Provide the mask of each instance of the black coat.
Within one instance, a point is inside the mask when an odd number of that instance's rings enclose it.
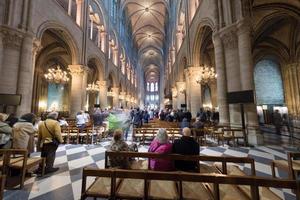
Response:
[[[191,137],[184,136],[180,139],[178,139],[174,141],[173,148],[173,153],[177,154],[186,155],[199,155],[199,144]],[[186,171],[196,171],[198,166],[197,162],[191,161],[175,161],[175,167],[177,170]]]

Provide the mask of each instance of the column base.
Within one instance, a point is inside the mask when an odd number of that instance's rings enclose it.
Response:
[[[250,145],[257,146],[262,145],[264,144],[264,140],[263,136],[260,131],[259,129],[255,128],[252,128],[248,129],[248,144]]]

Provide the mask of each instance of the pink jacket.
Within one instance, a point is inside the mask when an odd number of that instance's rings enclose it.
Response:
[[[150,168],[151,170],[162,171],[169,171],[174,170],[174,166],[172,161],[164,159],[150,159]],[[159,140],[154,139],[151,143],[148,152],[150,152],[163,154],[167,154],[172,152],[172,145],[171,143],[161,144],[157,141]]]

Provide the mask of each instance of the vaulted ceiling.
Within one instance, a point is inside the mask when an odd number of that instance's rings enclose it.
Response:
[[[159,81],[159,69],[163,64],[163,48],[165,36],[165,20],[168,13],[168,0],[122,0],[122,8],[127,10],[128,16],[128,24],[131,24],[132,28],[132,32],[134,41],[138,49],[139,61],[140,65],[143,67],[146,81]]]

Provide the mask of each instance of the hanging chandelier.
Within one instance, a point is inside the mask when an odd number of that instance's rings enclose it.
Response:
[[[196,81],[198,84],[205,85],[212,83],[216,80],[217,76],[213,67],[201,66],[200,67],[200,75]]]
[[[50,68],[48,69],[48,73],[44,74],[45,79],[50,83],[61,84],[65,84],[71,79],[69,79],[67,71],[62,70],[59,65],[57,65],[55,70],[55,68]]]
[[[95,93],[99,92],[99,88],[100,90],[99,86],[98,81],[96,83],[94,82],[90,84],[88,84],[88,88],[87,86],[86,91],[91,93]]]

